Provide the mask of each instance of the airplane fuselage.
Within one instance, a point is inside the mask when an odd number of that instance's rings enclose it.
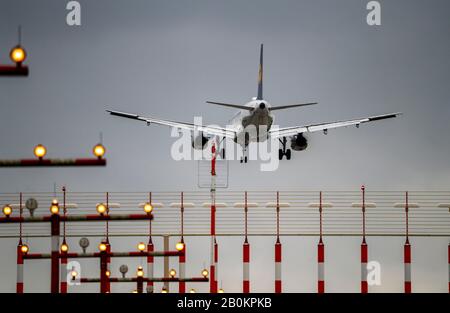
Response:
[[[264,100],[252,100],[244,105],[253,108],[251,111],[245,110],[241,110],[232,120],[232,124],[237,134],[237,135],[234,141],[246,147],[251,142],[262,142],[268,139],[267,133],[271,128],[273,121],[273,115],[269,112],[270,104]]]

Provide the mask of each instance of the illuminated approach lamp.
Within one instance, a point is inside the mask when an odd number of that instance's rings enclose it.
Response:
[[[184,243],[182,242],[178,242],[175,247],[177,251],[182,251],[184,248]]]
[[[34,149],[34,154],[37,158],[41,159],[46,155],[47,151],[46,147],[40,144],[38,144]]]
[[[12,48],[10,52],[10,59],[18,65],[22,65],[20,64],[25,60],[27,55],[25,50],[19,45],[18,45],[13,48]]]
[[[53,214],[58,214],[59,212],[59,206],[57,198],[56,200],[55,198],[52,202],[51,206],[50,207],[50,212]]]
[[[140,242],[137,246],[138,250],[142,252],[145,250],[146,246],[144,243]]]
[[[104,155],[106,151],[105,147],[101,144],[97,144],[93,149],[93,154],[98,158],[102,158]]]
[[[25,244],[21,245],[21,251],[24,255],[25,254],[29,251],[29,247]]]
[[[3,214],[7,217],[9,217],[12,213],[12,208],[8,205],[7,205],[3,207]]]
[[[102,252],[106,251],[107,247],[107,245],[103,242],[98,245],[100,246],[98,246],[100,251]]]
[[[102,215],[107,211],[107,207],[102,203],[101,203],[97,205],[96,208],[97,212]]]
[[[152,212],[153,208],[153,206],[149,203],[145,203],[144,206],[144,211],[148,214]]]

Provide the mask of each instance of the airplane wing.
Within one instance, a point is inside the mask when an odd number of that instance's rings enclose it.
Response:
[[[277,138],[293,136],[299,133],[304,133],[320,131],[326,131],[330,129],[349,126],[355,126],[359,127],[360,124],[381,120],[385,119],[394,118],[402,114],[403,113],[390,113],[392,114],[387,114],[363,118],[344,121],[340,121],[328,123],[314,124],[302,126],[297,126],[284,128],[274,129],[270,130],[269,133],[272,138]]]
[[[127,113],[118,111],[105,110],[112,115],[136,120],[146,122],[148,126],[153,123],[159,125],[163,125],[176,128],[202,132],[211,135],[225,137],[234,139],[237,133],[233,130],[220,127],[212,126],[206,126],[189,123],[160,119],[152,117],[146,117],[131,113]]]

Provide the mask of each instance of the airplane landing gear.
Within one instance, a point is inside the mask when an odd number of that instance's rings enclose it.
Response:
[[[287,138],[285,137],[281,138],[283,139],[279,139],[280,143],[282,144],[282,148],[280,149],[279,150],[279,160],[282,160],[284,155],[285,157],[286,155],[286,159],[289,160],[291,159],[291,149],[286,149],[287,142]]]
[[[247,151],[246,146],[245,148],[244,146],[242,151],[243,151],[242,155],[244,156],[241,156],[240,163],[247,163],[248,161]]]

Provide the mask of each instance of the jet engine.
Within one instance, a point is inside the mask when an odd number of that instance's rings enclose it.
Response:
[[[202,134],[199,135],[193,139],[192,143],[192,147],[197,150],[201,150],[205,149],[206,146],[209,140],[209,139]]]
[[[303,135],[302,132],[291,138],[291,149],[295,150],[296,151],[302,151],[306,149],[308,145],[307,140]]]

